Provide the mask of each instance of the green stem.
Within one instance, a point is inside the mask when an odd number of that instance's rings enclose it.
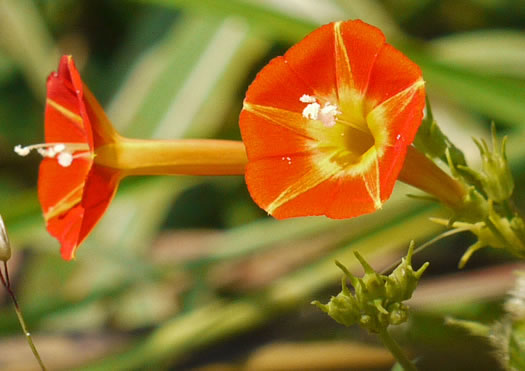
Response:
[[[396,341],[391,336],[386,328],[379,333],[379,335],[383,343],[389,350],[395,358],[401,365],[405,371],[417,371],[417,369],[413,363],[408,359]]]
[[[12,290],[11,291],[9,276],[7,268],[7,263],[4,261],[5,279],[0,270],[0,276],[2,283],[6,289],[10,296],[14,305],[16,314],[27,341],[32,351],[42,370],[46,371],[46,368],[35,346],[30,333],[28,329],[21,311],[15,296]]]

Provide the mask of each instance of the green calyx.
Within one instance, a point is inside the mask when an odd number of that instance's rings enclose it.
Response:
[[[498,203],[504,202],[511,198],[514,188],[514,181],[508,163],[506,155],[506,147],[507,137],[504,137],[500,146],[498,143],[495,126],[493,123],[491,128],[492,138],[492,151],[489,147],[486,141],[482,139],[481,140],[473,139],[479,150],[482,161],[482,167],[481,171],[476,171],[464,165],[458,165],[458,168],[469,174],[478,181],[481,185],[488,198]]]
[[[311,302],[326,313],[337,322],[347,326],[358,324],[373,333],[378,333],[391,325],[398,325],[408,320],[408,307],[402,302],[410,298],[416,287],[421,276],[428,266],[428,262],[414,272],[411,263],[414,246],[413,241],[406,256],[389,276],[376,273],[373,269],[358,252],[354,252],[356,257],[364,268],[365,273],[362,278],[358,278],[351,274],[346,267],[336,261],[336,265],[345,273],[342,279],[342,291],[336,296],[331,298],[327,304],[322,304],[317,301]],[[347,285],[347,279],[354,289],[354,294],[350,291]]]
[[[422,152],[431,158],[435,159],[438,158],[445,162],[446,162],[446,152],[448,152],[455,164],[466,165],[466,161],[463,152],[453,144],[445,134],[441,130],[433,116],[430,102],[427,95],[426,100],[426,115],[421,124],[413,144]]]

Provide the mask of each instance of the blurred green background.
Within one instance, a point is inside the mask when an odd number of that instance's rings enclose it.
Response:
[[[240,139],[237,121],[246,88],[263,65],[320,25],[336,20],[359,18],[381,28],[389,41],[422,66],[435,116],[444,130],[475,165],[477,155],[470,136],[485,136],[491,120],[510,138],[508,149],[517,184],[516,201],[523,210],[525,174],[525,0],[213,0],[0,0],[0,212],[5,220],[15,253],[9,264],[15,290],[44,362],[52,369],[125,370],[131,369],[212,370],[388,370],[393,362],[376,338],[354,328],[341,328],[309,303],[315,298],[324,301],[339,291],[340,272],[333,263],[336,258],[351,268],[358,268],[352,252],[356,248],[379,270],[403,254],[412,238],[419,244],[437,235],[442,229],[427,219],[444,213],[437,206],[405,197],[417,191],[398,183],[393,197],[379,213],[340,222],[323,218],[301,218],[278,222],[266,216],[251,200],[241,177],[159,177],[125,179],[107,214],[78,252],[76,261],[68,263],[60,260],[58,243],[46,233],[36,195],[38,156],[16,157],[13,146],[42,142],[46,76],[56,68],[60,54],[72,54],[84,78],[122,135],[144,138],[206,137]],[[514,281],[512,271],[522,266],[508,256],[489,250],[478,252],[461,273],[456,269],[458,259],[473,240],[470,235],[459,235],[438,243],[415,258],[415,268],[427,259],[432,263],[412,301],[413,315],[409,323],[394,330],[394,335],[417,357],[423,370],[498,370],[487,343],[442,323],[445,315],[491,322],[501,315],[501,300]],[[25,342],[8,297],[0,290],[0,370],[30,370],[38,367]]]

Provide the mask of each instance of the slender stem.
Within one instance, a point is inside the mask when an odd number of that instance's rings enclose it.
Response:
[[[125,175],[243,175],[248,161],[244,144],[240,141],[191,139],[179,140],[141,140],[120,137],[112,143],[99,147],[95,151],[95,163],[104,166],[120,170]]]
[[[4,267],[6,282],[6,287],[11,287],[11,285],[10,281],[8,268],[7,261],[4,261]]]
[[[3,274],[1,270],[0,271],[0,279],[5,288],[7,289],[8,285],[7,284]],[[6,274],[7,276],[7,271]],[[4,263],[5,265],[5,262]]]
[[[436,197],[441,201],[453,209],[457,209],[462,207],[464,198],[466,195],[466,191],[463,185],[442,170],[433,162],[420,152],[414,146],[408,146],[405,162],[400,174],[399,180],[422,190]]]
[[[467,228],[455,228],[442,233],[414,249],[413,256],[417,255],[419,253],[428,247],[440,240],[456,234],[468,231],[470,230]],[[397,267],[401,263],[403,258],[399,258],[399,259],[395,261],[390,265],[382,270],[380,274],[385,274],[389,273]]]
[[[390,334],[386,328],[379,333],[379,335],[383,343],[389,350],[395,358],[401,365],[405,371],[417,371],[417,369],[413,363],[408,359],[402,350],[399,345]]]
[[[42,370],[47,370],[35,346],[30,333],[28,329],[21,311],[15,295],[10,286],[10,281],[8,272],[7,267],[7,262],[4,262],[5,278],[3,274],[0,269],[0,277],[1,281],[11,298],[15,308],[15,312],[23,332],[30,347],[34,355]]]

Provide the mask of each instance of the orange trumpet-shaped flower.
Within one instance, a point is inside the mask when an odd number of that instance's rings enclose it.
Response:
[[[34,148],[44,156],[39,172],[38,193],[48,231],[61,242],[61,256],[66,260],[73,258],[76,249],[88,235],[108,207],[122,178],[129,175],[185,174],[194,175],[218,175],[243,174],[246,161],[245,149],[241,142],[214,140],[188,140],[158,141],[138,140],[121,137],[114,129],[96,99],[82,81],[71,56],[63,56],[57,72],[50,75],[47,82],[47,95],[45,115],[45,144],[14,148],[21,155],[26,155]]]
[[[402,168],[408,147],[412,142],[422,120],[425,97],[424,83],[420,68],[386,41],[380,30],[359,20],[329,24],[317,29],[281,56],[274,59],[259,73],[247,92],[240,118],[240,126],[249,161],[246,170],[246,182],[252,197],[259,206],[278,219],[309,215],[325,215],[332,218],[347,218],[378,210],[389,197]]]

